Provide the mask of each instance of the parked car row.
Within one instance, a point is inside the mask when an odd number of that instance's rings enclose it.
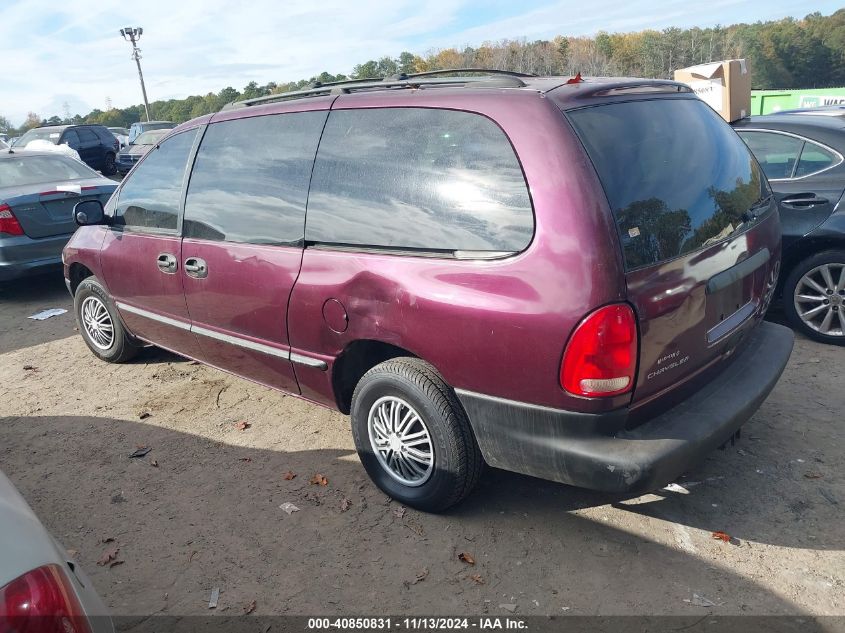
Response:
[[[94,124],[74,125],[46,126],[31,129],[20,137],[15,137],[12,143],[0,144],[0,149],[8,149],[9,146],[24,150],[32,141],[43,141],[58,145],[66,145],[75,150],[84,163],[108,176],[118,173],[116,163],[120,150],[127,150],[130,157],[138,155],[138,150],[131,151],[138,135],[145,131],[172,129],[177,124],[167,121],[135,122],[129,130],[121,127],[108,127]]]

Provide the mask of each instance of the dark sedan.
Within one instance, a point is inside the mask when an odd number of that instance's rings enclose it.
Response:
[[[158,130],[153,130],[142,133],[123,150],[118,154],[117,161],[117,172],[124,175],[130,171],[137,161],[138,161],[168,133],[171,129],[162,129]]]
[[[96,199],[105,204],[118,184],[100,175],[82,163],[61,154],[20,150],[5,150],[0,153],[0,282],[60,267],[62,249],[77,227],[71,215],[76,202]]]
[[[845,346],[845,204],[842,199],[845,188],[845,115],[830,111],[823,115],[799,112],[754,117],[734,123],[736,130],[749,146],[766,174],[778,203],[783,233],[783,251],[780,287],[784,312],[793,326],[815,340]]]

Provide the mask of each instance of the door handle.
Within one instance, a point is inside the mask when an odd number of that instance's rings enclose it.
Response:
[[[184,263],[184,271],[190,276],[196,278],[205,278],[208,274],[208,268],[206,263],[202,258],[192,257],[186,259]]]
[[[158,254],[157,261],[157,265],[161,271],[170,274],[175,273],[177,269],[177,260],[174,255],[166,253]]]
[[[786,197],[781,200],[782,204],[789,206],[800,207],[807,207],[829,203],[828,199],[816,195],[811,193],[803,193]]]

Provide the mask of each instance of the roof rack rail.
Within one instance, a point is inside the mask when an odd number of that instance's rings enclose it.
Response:
[[[423,86],[463,85],[482,83],[487,87],[498,87],[517,88],[527,86],[520,78],[529,78],[537,75],[493,69],[471,68],[458,68],[456,69],[445,69],[413,74],[399,74],[388,77],[355,79],[322,83],[318,81],[313,82],[310,87],[304,89],[252,98],[227,104],[220,110],[223,111],[300,98],[345,94],[360,90],[396,89],[401,88],[417,88]],[[456,73],[474,73],[486,75],[479,77],[474,76],[444,77],[437,77]],[[488,77],[492,75],[503,77]],[[433,79],[423,79],[430,76]]]
[[[388,79],[397,80],[452,74],[455,73],[474,73],[488,75],[500,75],[523,78],[528,78],[537,77],[537,75],[532,73],[526,73],[497,69],[493,69],[470,67],[461,68],[442,69],[409,74],[403,73],[399,73],[392,76]]]

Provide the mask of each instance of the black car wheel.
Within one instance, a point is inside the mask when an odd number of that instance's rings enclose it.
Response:
[[[80,283],[74,295],[74,307],[80,333],[90,350],[100,359],[108,362],[117,363],[128,361],[137,354],[140,346],[134,342],[123,326],[112,301],[104,287],[93,277],[88,277]]]
[[[845,250],[829,250],[810,257],[797,264],[786,280],[783,292],[783,306],[787,317],[794,328],[817,341],[839,345],[845,345]]]
[[[404,504],[424,511],[437,512],[456,504],[468,495],[479,479],[483,461],[465,413],[454,392],[430,364],[416,358],[396,358],[382,363],[368,371],[359,382],[353,394],[351,412],[353,436],[362,463],[375,484],[388,495]]]
[[[115,155],[112,153],[107,153],[104,160],[104,164],[101,173],[105,176],[109,176],[114,175],[117,171],[115,160]]]

